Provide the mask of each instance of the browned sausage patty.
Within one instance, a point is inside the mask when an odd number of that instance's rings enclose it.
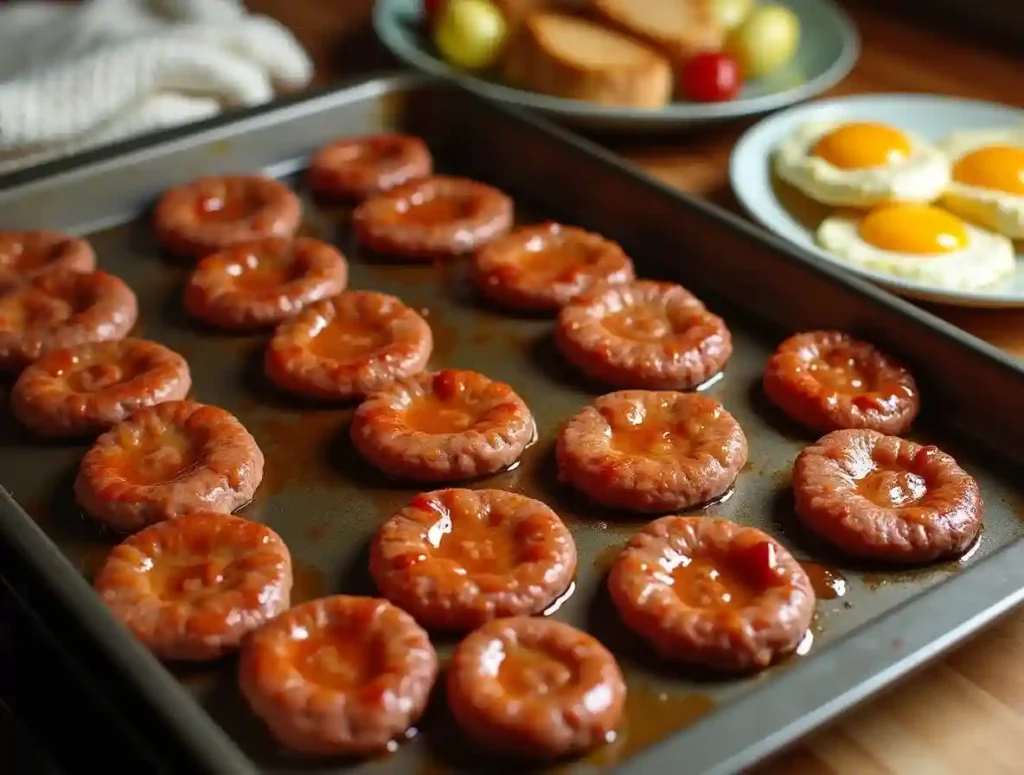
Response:
[[[465,638],[456,649],[447,673],[447,700],[458,725],[479,744],[498,753],[520,757],[552,758],[584,752],[605,743],[621,719],[626,695],[626,686],[615,658],[593,636],[550,618],[523,617],[491,621]]]
[[[394,739],[404,734],[421,716],[438,672],[437,656],[425,632],[405,612],[384,600],[338,595],[309,602],[290,609],[253,634],[244,645],[240,661],[240,689],[252,709],[264,721],[278,742],[298,752],[321,756],[364,754],[384,751]]]
[[[81,272],[90,272],[96,268],[96,256],[90,244],[82,239],[51,231],[0,231],[0,284],[20,279],[26,279],[54,269],[68,269]]]
[[[611,567],[608,583],[613,603],[627,626],[650,643],[662,658],[725,671],[739,672],[762,668],[796,649],[808,630],[815,609],[815,594],[806,572],[782,545],[763,532],[719,518],[668,516],[654,521],[633,537]]]
[[[535,437],[535,424],[530,410],[510,386],[470,371],[446,369],[402,380],[369,396],[354,413],[350,434],[356,449],[379,469],[393,476],[412,480],[438,482],[464,480],[497,472],[513,464]]]
[[[428,628],[468,630],[495,618],[541,613],[571,584],[576,568],[576,548],[568,529],[550,507],[526,496],[500,490],[449,489],[420,494],[409,505],[381,526],[370,552],[370,571],[381,593]]]
[[[467,254],[508,231],[513,221],[513,203],[509,197],[493,187],[464,178],[445,176],[434,176],[402,185],[370,197],[357,208],[353,215],[353,223],[359,243],[380,253],[422,259],[444,258]]]
[[[379,192],[431,175],[433,168],[432,157],[425,143],[417,137],[401,134],[391,133],[343,139],[322,148],[312,157],[307,177],[310,188],[319,195],[332,198],[360,200]]]
[[[264,457],[254,439],[235,417],[222,409],[187,401],[170,401],[140,409],[99,437],[82,460],[74,486],[79,505],[94,518],[122,531],[134,531],[153,523],[194,511],[232,512],[250,501],[263,476]]]
[[[545,223],[518,229],[485,245],[474,256],[474,280],[481,293],[490,300],[505,307],[535,311],[556,311],[599,282],[619,283],[632,281],[635,277],[633,263],[617,243],[581,229],[556,223]]]
[[[184,304],[190,315],[210,325],[227,329],[244,329],[273,325],[292,317],[308,305],[336,295],[346,288],[348,277],[347,261],[337,249],[321,241],[308,238],[291,239],[272,237],[255,242],[236,245],[202,259],[193,273],[185,289]]]
[[[66,269],[57,269],[0,290],[0,371],[19,371],[49,351],[98,342],[118,340],[125,337],[134,325],[138,314],[137,299],[131,289],[119,278],[101,271],[82,272]]]
[[[566,358],[591,378],[618,387],[663,390],[686,390],[699,386],[721,370],[732,353],[731,335],[723,320],[709,312],[700,301],[682,286],[645,280],[630,283],[599,286],[579,296],[561,310],[555,332],[555,341]]]
[[[559,477],[603,505],[635,511],[662,512],[695,506],[722,496],[732,485],[747,459],[747,440],[738,422],[715,400],[699,394],[662,391],[633,391],[619,391],[599,398],[565,423],[559,433],[556,451]]]
[[[71,437],[104,431],[141,407],[186,398],[191,386],[190,370],[184,358],[160,344],[138,339],[125,339],[119,341],[94,343],[73,348],[51,351],[22,372],[11,393],[11,407],[18,420],[35,434],[44,437]]]
[[[172,253],[199,258],[238,243],[255,241],[268,237],[292,237],[301,223],[301,205],[296,195],[286,186],[278,181],[260,175],[239,175],[219,177],[205,177],[167,191],[157,204],[154,216],[154,227],[161,246]]]
[[[237,648],[247,634],[288,609],[292,582],[290,553],[280,536],[264,525],[220,513],[194,512],[149,527],[133,535],[112,550],[93,582],[98,595],[136,636],[160,658],[170,660],[211,660]]]
[[[359,398],[388,387],[397,380],[414,376],[425,368],[433,348],[433,338],[430,326],[422,316],[393,296],[369,291],[351,291],[310,306],[293,319],[280,324],[269,344],[265,358],[265,370],[270,379],[282,389],[304,396],[328,400]]]
[[[960,467],[952,457],[933,446],[926,446],[871,430],[843,430],[830,433],[802,451],[794,464],[793,481],[796,511],[802,522],[812,531],[853,557],[908,563],[923,563],[961,554],[974,542],[982,527],[983,501],[976,481]]]
[[[901,434],[909,429],[920,408],[919,395],[915,381],[907,369],[869,343],[857,340],[839,331],[814,331],[796,335],[784,341],[768,362],[763,379],[764,389],[770,400],[795,421],[819,433],[848,428],[864,428],[891,434]]]

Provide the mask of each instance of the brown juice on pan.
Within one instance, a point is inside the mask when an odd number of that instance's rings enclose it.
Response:
[[[549,775],[560,775],[574,771],[581,763],[585,767],[609,767],[622,763],[642,750],[691,725],[716,708],[715,702],[708,696],[698,693],[665,693],[646,683],[628,682],[625,711],[619,726],[610,742],[581,758],[543,767],[529,766],[494,758],[482,752],[467,761],[489,764],[495,773],[517,773],[528,772]],[[454,770],[444,758],[426,755],[415,770],[416,775],[443,775]]]
[[[625,547],[625,542],[611,545],[599,552],[593,563],[594,567],[599,573],[604,574],[608,573],[617,558]]]
[[[847,579],[835,568],[816,562],[804,560],[800,563],[810,580],[816,596],[820,600],[830,600],[842,597],[847,593]]]
[[[614,740],[607,745],[591,753],[583,761],[596,766],[610,766],[626,760],[645,748],[692,724],[715,709],[715,702],[707,695],[696,693],[665,693],[645,683],[632,682],[628,684],[625,713]]]
[[[321,570],[313,566],[298,562],[293,557],[292,562],[293,584],[291,594],[291,605],[294,606],[329,595],[327,575]]]
[[[351,410],[326,407],[301,412],[249,413],[241,413],[239,418],[253,435],[265,455],[264,479],[259,489],[266,495],[279,492],[287,487],[307,485],[321,485],[328,487],[337,484],[338,475],[331,465],[332,449],[347,445],[347,436]]]

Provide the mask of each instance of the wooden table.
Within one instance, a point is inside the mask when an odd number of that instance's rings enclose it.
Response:
[[[913,677],[755,771],[760,775],[920,775],[1024,773],[1024,610],[1015,612],[940,662]],[[1024,58],[960,37],[956,28],[930,29],[908,20],[895,19],[854,0],[846,4],[860,26],[864,52],[853,73],[830,93],[837,95],[878,91],[919,91],[991,100],[1020,105]],[[327,83],[343,74],[373,70],[395,64],[375,41],[368,25],[372,0],[248,0],[249,7],[275,17],[293,29],[316,60],[318,82]],[[736,210],[727,182],[727,159],[744,123],[671,139],[609,141],[613,148],[665,181]],[[1024,312],[992,312],[934,308],[941,315],[1010,352],[1024,356]]]

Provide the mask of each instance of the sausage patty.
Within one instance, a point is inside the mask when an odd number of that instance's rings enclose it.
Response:
[[[193,511],[232,512],[250,501],[263,476],[264,457],[255,440],[235,417],[222,409],[187,401],[169,401],[154,406],[141,408],[100,436],[82,459],[74,487],[79,505],[94,518],[119,530],[128,532]]]
[[[590,635],[551,618],[520,617],[494,620],[467,636],[457,647],[447,672],[447,701],[457,724],[475,741],[493,752],[519,757],[551,758],[580,753],[604,744],[618,725],[624,709],[626,688],[620,668],[611,653]]]
[[[238,647],[246,635],[288,609],[292,582],[291,556],[282,539],[269,527],[237,517],[207,512],[193,512],[139,531],[112,550],[93,581],[97,593],[116,615],[158,658],[169,660],[212,660]]]
[[[795,421],[816,432],[823,433],[845,428],[864,428],[897,435],[909,429],[921,406],[915,381],[907,369],[872,345],[837,331],[814,331],[796,335],[784,341],[768,362],[763,379],[764,390],[770,400]]]
[[[663,390],[687,390],[699,386],[721,370],[732,353],[731,335],[723,320],[706,309],[702,302],[680,285],[645,280],[629,283],[598,286],[576,298],[561,310],[555,331],[556,344],[567,359],[591,378],[617,387]]]
[[[802,451],[794,464],[793,479],[796,513],[810,530],[852,557],[907,563],[924,563],[961,554],[975,541],[982,527],[983,501],[976,481],[960,467],[952,457],[939,449],[869,430],[843,430],[830,433]]]
[[[599,398],[565,423],[559,433],[556,451],[559,477],[603,505],[635,511],[662,512],[696,506],[724,495],[732,485],[747,459],[747,440],[738,422],[716,400],[700,394],[633,390],[612,393]]]
[[[651,522],[632,538],[612,566],[608,581],[612,601],[626,625],[647,641],[666,659],[733,673],[764,668],[778,658],[796,650],[811,624],[815,606],[815,596],[810,579],[802,567],[780,543],[760,530],[717,518],[669,516]]]
[[[540,614],[567,589],[574,576],[577,561],[575,545],[567,527],[547,505],[525,496],[500,490],[447,489],[418,495],[412,503],[381,526],[371,547],[370,570],[380,592],[428,628],[468,630],[499,617]]]
[[[426,634],[408,614],[384,600],[338,595],[305,603],[289,610],[253,634],[243,647],[239,669],[240,688],[250,707],[263,720],[278,741],[297,752],[324,756],[369,754],[385,750],[394,739],[404,734],[422,715],[438,671],[437,656]]]

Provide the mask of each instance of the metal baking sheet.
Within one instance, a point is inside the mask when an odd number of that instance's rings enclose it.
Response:
[[[0,228],[57,228],[90,236],[102,267],[123,277],[139,296],[142,313],[137,334],[163,342],[190,359],[196,399],[226,407],[248,425],[267,455],[267,476],[246,516],[267,522],[286,539],[296,562],[296,601],[336,592],[373,593],[366,569],[366,546],[376,527],[413,496],[360,461],[347,440],[348,409],[314,408],[270,391],[260,369],[266,336],[218,335],[196,329],[182,313],[181,289],[189,267],[161,256],[148,224],[148,208],[162,190],[204,174],[261,170],[291,176],[314,149],[337,137],[397,128],[424,136],[444,169],[490,182],[515,195],[521,222],[549,217],[602,232],[624,244],[643,275],[680,280],[728,320],[736,350],[721,379],[706,389],[739,418],[750,440],[750,460],[729,498],[705,511],[768,529],[807,561],[822,597],[807,652],[751,679],[715,679],[658,663],[617,621],[602,584],[610,558],[643,520],[591,506],[557,483],[552,449],[557,425],[596,395],[552,349],[550,320],[509,316],[486,308],[467,285],[465,261],[414,266],[376,263],[361,255],[350,234],[345,208],[321,208],[306,197],[304,233],[336,243],[351,260],[351,287],[393,292],[428,316],[437,342],[431,365],[476,369],[513,385],[535,412],[540,438],[514,469],[473,485],[506,488],[543,499],[566,519],[578,544],[580,563],[574,591],[553,615],[595,633],[617,654],[629,678],[628,711],[617,741],[585,759],[560,765],[558,773],[583,773],[616,766],[628,773],[732,773],[783,746],[961,640],[1024,597],[1024,529],[1014,487],[1024,449],[1024,415],[1015,408],[1024,388],[1024,370],[998,351],[910,305],[790,248],[732,216],[653,181],[583,140],[432,81],[403,76],[387,78],[149,140],[17,179],[0,196]],[[926,409],[914,436],[947,449],[979,480],[987,507],[983,538],[964,560],[917,572],[847,565],[802,533],[794,521],[787,479],[793,458],[809,440],[768,406],[758,389],[764,362],[776,343],[791,331],[829,326],[859,334],[909,361],[921,383]],[[233,661],[167,671],[138,646],[96,599],[85,581],[114,541],[79,514],[71,492],[72,477],[85,446],[34,443],[5,412],[0,429],[0,480],[23,508],[0,501],[2,537],[64,606],[64,612],[122,672],[178,742],[214,772],[425,773],[503,771],[493,760],[468,755],[439,697],[424,720],[420,734],[391,755],[343,768],[336,761],[301,765],[277,748],[238,695]]]

